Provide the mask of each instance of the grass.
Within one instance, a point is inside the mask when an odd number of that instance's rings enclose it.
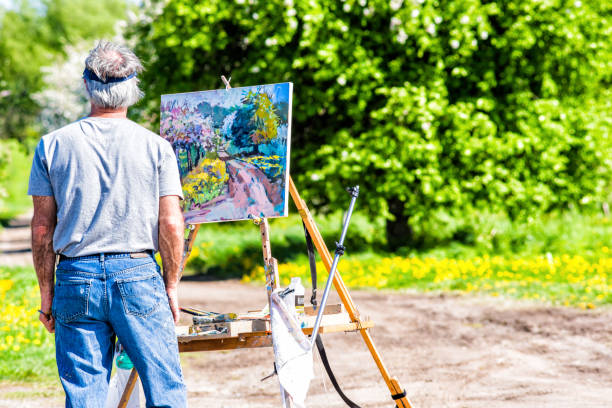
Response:
[[[22,267],[8,268],[0,266],[0,301],[2,305],[2,312],[0,316],[0,380],[35,381],[46,380],[57,378],[55,363],[54,337],[46,331],[38,319],[39,293],[36,276],[33,267]]]
[[[549,253],[556,257],[564,255],[578,255],[590,261],[600,258],[602,245],[612,245],[612,219],[601,214],[555,213],[524,223],[511,222],[506,219],[492,215],[484,215],[474,229],[473,237],[466,242],[447,242],[431,248],[410,249],[405,247],[394,253],[385,250],[384,219],[372,220],[358,212],[353,215],[346,239],[347,256],[363,258],[375,258],[400,256],[404,258],[422,258],[466,260],[487,256],[499,256],[509,259],[542,257]],[[261,264],[261,243],[258,228],[250,221],[202,225],[188,263],[188,274],[203,274],[218,277],[240,277],[249,273],[256,266]],[[270,234],[272,253],[280,262],[306,263],[306,248],[301,220],[294,210],[289,218],[270,219]],[[342,214],[338,213],[324,217],[315,216],[319,229],[329,248],[334,248],[334,241],[338,239],[341,229]]]
[[[354,288],[397,289],[411,288],[422,291],[454,291],[520,299],[534,299],[550,304],[580,307],[585,309],[612,304],[612,252],[606,245],[612,243],[612,223],[609,218],[599,214],[586,215],[568,212],[561,214],[552,214],[525,224],[502,222],[495,223],[485,218],[481,222],[490,230],[496,228],[491,241],[480,239],[480,244],[453,243],[427,250],[390,253],[384,251],[381,221],[372,224],[364,215],[356,214],[351,224],[346,245],[348,249],[340,267],[345,283]],[[245,281],[263,282],[262,254],[258,227],[249,222],[228,224],[202,225],[187,268],[191,274],[207,274],[213,277],[240,277]],[[310,279],[303,232],[299,216],[293,215],[288,218],[270,221],[272,255],[280,261],[279,269],[285,285],[291,276],[300,276],[307,284]],[[327,241],[328,248],[333,248],[333,242],[340,232],[341,213],[326,217],[317,217],[319,227]],[[322,286],[327,273],[319,263],[319,285]]]
[[[4,224],[16,216],[29,210],[32,206],[31,199],[27,194],[28,180],[31,165],[32,155],[26,152],[25,148],[17,142],[12,139],[7,141],[0,141],[0,147],[8,151],[8,165],[1,171],[0,178],[0,185],[7,195],[3,198],[0,198],[0,224]]]
[[[248,221],[213,224],[205,224],[201,226],[187,267],[187,274],[197,274],[220,278],[239,278],[251,271],[253,267],[261,264],[262,253],[259,227]],[[282,261],[287,260],[306,259],[304,231],[300,219],[295,210],[292,215],[286,218],[270,219],[270,237],[273,256]],[[379,232],[383,227],[382,223],[371,222],[364,216],[356,213],[351,220],[351,234],[347,238],[346,244],[353,252],[365,252],[376,245],[376,241],[382,239]],[[326,239],[326,244],[331,247],[340,234],[341,228],[341,214],[336,214],[325,217],[317,217],[318,227]]]
[[[599,306],[612,305],[612,250],[603,246],[597,259],[590,261],[579,255],[543,256],[511,259],[499,256],[492,257],[486,256],[460,260],[447,258],[383,256],[376,255],[347,257],[338,265],[343,279],[348,286],[355,288],[398,289],[410,288],[425,292],[432,291],[452,291],[466,293],[480,293],[495,297],[536,300],[550,304],[592,309]],[[291,276],[299,276],[307,285],[310,281],[310,271],[306,262],[288,262],[279,264],[279,272],[283,285],[288,285]],[[264,282],[264,271],[262,266],[258,266],[243,278],[244,282]],[[316,267],[321,272],[318,279],[320,288],[324,285],[328,273],[321,262]]]

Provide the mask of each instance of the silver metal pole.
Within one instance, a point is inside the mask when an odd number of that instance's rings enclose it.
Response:
[[[340,258],[344,252],[344,247],[343,245],[352,213],[354,208],[355,202],[359,193],[359,186],[348,189],[352,197],[346,217],[343,226],[343,228],[339,242],[336,243],[336,251],[325,288],[322,296],[321,301],[313,329],[310,344],[312,349],[316,341],[323,314],[335,272]]]

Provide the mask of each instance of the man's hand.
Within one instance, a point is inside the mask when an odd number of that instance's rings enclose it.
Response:
[[[54,333],[55,329],[55,321],[53,317],[50,313],[45,312],[43,315],[43,313],[39,313],[39,319],[49,333]]]
[[[180,207],[178,196],[162,196],[159,201],[159,248],[162,260],[163,272],[163,278],[165,283],[169,304],[172,311],[175,323],[178,323],[179,315],[177,288],[181,275],[184,240],[184,222],[182,213]]]
[[[178,324],[180,317],[180,312],[178,300],[177,288],[172,288],[168,289],[167,287],[166,291],[168,298],[169,305],[173,316],[174,324]]]
[[[53,236],[56,224],[56,205],[54,197],[48,196],[33,196],[34,212],[31,224],[32,252],[34,265],[38,280],[41,298],[41,309],[45,314],[50,312],[54,294],[54,270],[56,258],[53,248]],[[41,313],[39,319],[50,333],[54,332],[55,321],[50,314],[46,316]]]

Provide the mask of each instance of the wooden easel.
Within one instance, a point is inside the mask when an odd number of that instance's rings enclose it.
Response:
[[[319,333],[359,331],[375,362],[388,388],[395,403],[398,408],[413,408],[405,392],[401,387],[397,378],[391,376],[374,344],[368,329],[375,325],[369,320],[362,320],[349,292],[338,271],[333,276],[333,284],[350,319],[350,323],[344,324],[321,325]],[[268,347],[272,345],[271,333],[266,330],[240,333],[236,336],[179,336],[179,352],[226,350],[248,348]],[[289,188],[290,194],[321,258],[329,273],[334,258],[329,251],[305,202],[300,196],[291,178],[289,178]],[[269,296],[272,291],[279,286],[278,264],[276,259],[272,257],[269,238],[269,228],[268,219],[255,220],[259,224],[262,242],[262,247],[266,277],[266,289]],[[133,369],[118,407],[125,408],[136,383],[138,376],[137,371]],[[188,225],[189,232],[185,244],[185,251],[183,261],[183,269],[193,246],[200,225]],[[313,328],[303,328],[304,334],[311,334]]]

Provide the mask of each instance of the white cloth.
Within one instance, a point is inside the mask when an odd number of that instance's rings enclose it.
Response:
[[[308,338],[303,334],[294,309],[288,306],[278,293],[281,289],[276,289],[271,296],[271,327],[277,374],[282,388],[290,395],[293,403],[298,408],[305,408],[305,400],[310,382],[313,377],[313,361],[312,350]]]
[[[121,399],[132,370],[116,367],[116,374],[110,379],[109,388],[105,405],[105,408],[117,408]],[[140,378],[138,378],[131,394],[126,408],[140,408]],[[115,352],[114,361],[118,353],[117,349]]]

